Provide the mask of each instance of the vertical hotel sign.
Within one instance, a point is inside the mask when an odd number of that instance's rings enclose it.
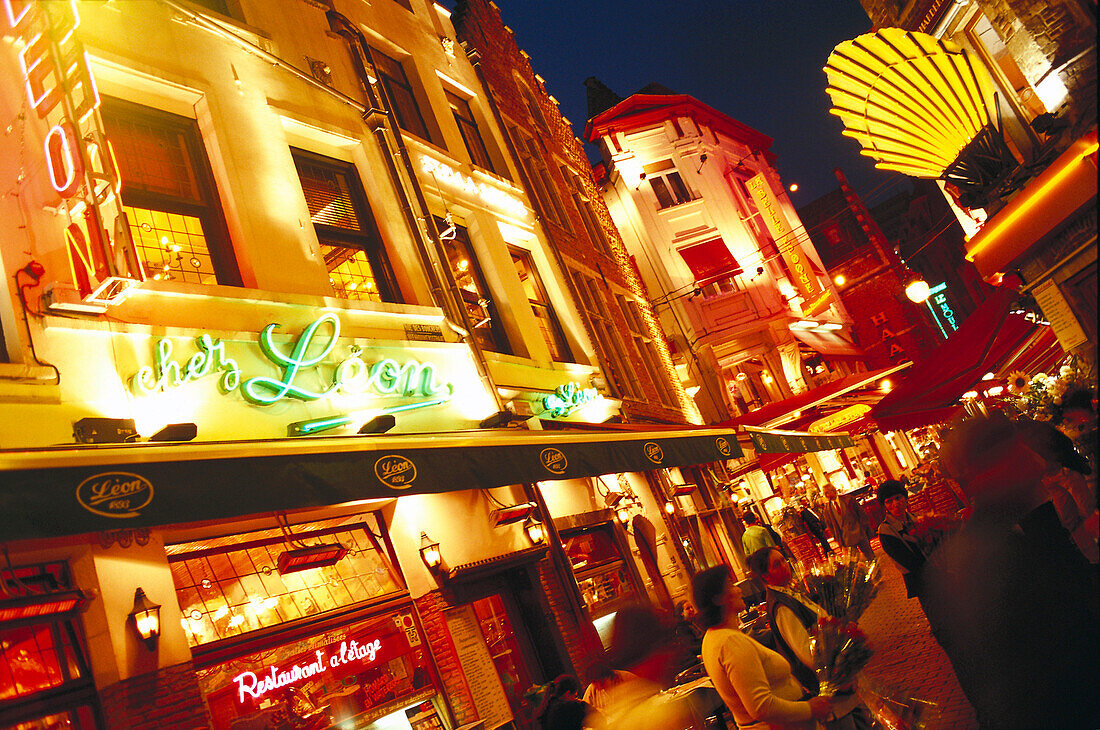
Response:
[[[763,218],[765,224],[775,240],[782,257],[794,280],[794,284],[804,301],[803,312],[806,316],[811,316],[824,309],[831,296],[831,292],[822,288],[813,272],[809,259],[803,252],[786,216],[781,209],[779,202],[763,173],[759,173],[746,182],[746,186]]]

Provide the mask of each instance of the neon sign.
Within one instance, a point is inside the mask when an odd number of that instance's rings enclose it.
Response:
[[[281,669],[273,664],[259,675],[249,671],[237,675],[233,680],[237,685],[239,703],[244,704],[246,695],[255,700],[274,690],[291,685],[352,662],[372,663],[381,649],[381,639],[376,639],[365,644],[360,644],[354,640],[341,642],[339,650],[327,656],[317,649],[313,660],[307,663],[295,664],[288,668]]]
[[[454,393],[451,383],[436,383],[434,366],[413,360],[400,363],[387,357],[369,365],[361,358],[362,350],[357,344],[350,347],[350,355],[335,366],[330,384],[322,390],[313,390],[294,382],[301,370],[320,366],[333,350],[340,335],[340,322],[334,314],[325,314],[306,327],[287,353],[274,341],[274,333],[282,326],[274,323],[266,325],[260,336],[260,349],[269,360],[281,368],[280,377],[255,376],[241,383],[241,368],[235,360],[226,356],[225,343],[204,334],[196,339],[197,350],[183,365],[171,359],[173,348],[172,341],[164,337],[158,341],[153,365],[140,368],[130,379],[131,390],[139,394],[154,394],[220,372],[219,385],[224,394],[239,388],[246,399],[255,405],[271,405],[288,398],[309,401],[319,400],[334,393],[357,394],[369,390],[381,395],[421,396],[436,399],[432,405],[444,402]],[[327,340],[317,334],[327,329]]]
[[[957,331],[959,326],[956,315],[947,297],[946,283],[941,283],[930,290],[930,296],[926,303],[932,311],[935,320],[945,338],[952,332]]]
[[[598,395],[598,391],[594,388],[581,389],[574,381],[560,386],[552,394],[545,396],[542,400],[545,411],[554,417],[560,417],[568,415],[583,405],[595,399]]]

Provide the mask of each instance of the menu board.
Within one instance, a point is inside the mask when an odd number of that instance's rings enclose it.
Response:
[[[486,728],[495,728],[512,720],[513,716],[506,696],[474,611],[470,605],[445,611],[445,618],[479,717],[484,721]]]
[[[1067,352],[1087,341],[1087,337],[1066,299],[1053,280],[1047,280],[1034,288],[1032,293],[1043,314],[1049,321],[1062,348]]]

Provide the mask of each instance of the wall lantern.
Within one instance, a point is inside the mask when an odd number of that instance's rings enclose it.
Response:
[[[675,514],[675,505],[671,500],[665,503],[664,509],[666,513],[671,516]]]
[[[616,512],[616,516],[619,522],[624,526],[628,524],[630,520],[630,510],[626,507],[620,507]]]
[[[433,572],[437,571],[440,567],[442,563],[441,553],[439,547],[439,543],[432,541],[426,533],[422,531],[420,538],[420,544],[419,551],[422,559],[428,569]]]
[[[540,521],[529,515],[523,523],[523,530],[532,545],[539,545],[544,539],[546,534],[544,526]]]
[[[149,651],[155,650],[160,631],[160,604],[153,603],[146,595],[143,589],[138,587],[135,592],[134,606],[127,618],[132,621],[139,636]]]

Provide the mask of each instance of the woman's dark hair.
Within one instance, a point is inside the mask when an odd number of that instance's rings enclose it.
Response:
[[[667,647],[674,637],[672,626],[663,615],[659,614],[650,606],[638,604],[625,606],[617,612],[613,621],[608,654],[611,665],[615,668],[630,670],[650,657],[654,653]]]
[[[908,493],[901,482],[897,480],[890,479],[882,482],[877,489],[877,499],[880,505],[884,504],[885,500],[891,497],[898,496],[908,497]]]
[[[712,628],[722,623],[723,619],[723,607],[716,604],[715,600],[722,594],[732,577],[730,569],[727,565],[720,565],[705,570],[695,575],[692,581],[693,597],[698,613],[699,623],[706,629]]]
[[[746,511],[742,517],[743,521],[748,525],[753,525],[757,524],[758,520],[757,516],[754,512],[750,511]]]
[[[768,570],[771,551],[780,552],[777,547],[768,546],[757,550],[746,558],[746,565],[755,575],[762,578]]]

